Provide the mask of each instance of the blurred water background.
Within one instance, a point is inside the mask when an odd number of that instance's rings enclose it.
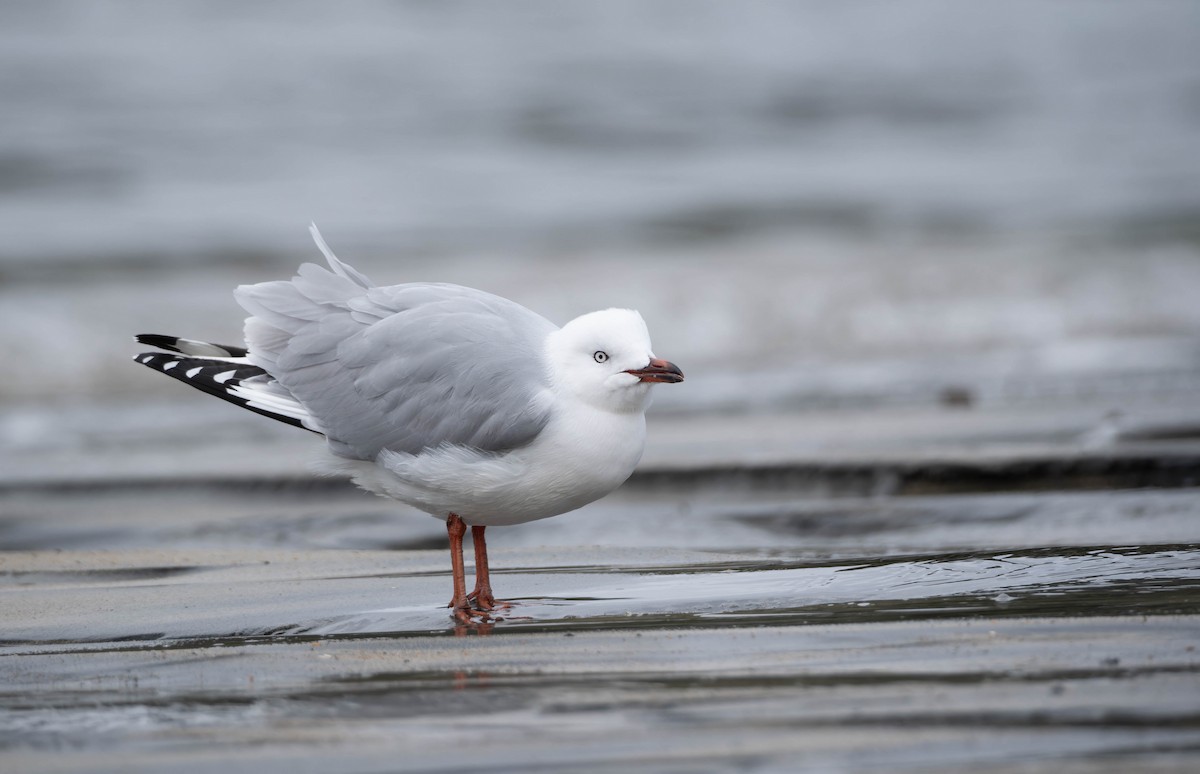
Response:
[[[947,394],[1000,403],[1120,391],[1153,394],[1195,388],[1200,362],[1200,7],[1191,2],[510,3],[46,2],[0,6],[0,345],[8,365],[0,386],[0,439],[10,448],[77,442],[69,426],[111,433],[155,412],[220,417],[233,409],[194,397],[128,362],[130,334],[146,331],[234,341],[243,316],[229,294],[235,284],[287,276],[301,261],[318,259],[305,228],[314,219],[338,253],[381,283],[450,280],[505,294],[559,321],[608,304],[638,307],[648,320],[659,353],[686,368],[689,386],[660,399],[659,412],[745,411],[935,401]]]
[[[735,2],[101,2],[0,2],[0,769],[7,771],[315,771],[471,770],[772,771],[1195,771],[1200,741],[1200,576],[1200,3],[1162,0]],[[688,381],[658,390],[643,466],[621,490],[570,515],[488,535],[498,593],[518,603],[490,637],[453,638],[443,524],[304,469],[319,439],[212,399],[130,361],[143,331],[236,343],[244,315],[230,295],[234,285],[286,277],[319,254],[306,233],[313,220],[339,255],[381,284],[431,279],[472,285],[512,298],[560,323],[596,307],[634,306],[647,318],[657,354],[681,365]]]

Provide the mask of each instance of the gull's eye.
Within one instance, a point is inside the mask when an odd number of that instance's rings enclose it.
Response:
[[[602,363],[606,362],[609,358],[608,354],[603,351],[597,351],[593,353],[593,359],[598,363]]]

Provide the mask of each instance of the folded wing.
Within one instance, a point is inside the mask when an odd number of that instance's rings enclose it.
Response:
[[[234,296],[250,314],[245,327],[249,361],[271,375],[302,407],[326,436],[334,453],[354,459],[374,459],[382,449],[411,453],[444,445],[462,445],[489,452],[504,452],[527,444],[547,425],[549,410],[549,386],[543,364],[542,345],[553,324],[518,304],[488,293],[454,285],[416,283],[380,288],[335,258],[320,241],[333,270],[306,263],[294,279],[239,287]]]

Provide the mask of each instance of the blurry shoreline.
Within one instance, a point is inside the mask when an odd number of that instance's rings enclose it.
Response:
[[[656,349],[689,366],[689,389],[660,402],[659,411],[753,411],[928,402],[950,387],[968,391],[975,402],[1001,404],[1110,393],[1163,392],[1192,389],[1200,378],[1200,309],[1193,292],[1200,284],[1200,252],[1181,244],[1084,250],[1011,238],[988,243],[949,241],[885,244],[801,235],[749,238],[652,251],[591,247],[583,251],[446,255],[359,253],[342,246],[341,234],[327,234],[336,252],[381,284],[439,280],[478,287],[521,302],[560,324],[583,312],[618,305],[641,310],[653,333]],[[240,341],[243,312],[231,299],[235,285],[291,276],[300,263],[320,259],[298,226],[294,252],[243,262],[239,258],[169,270],[137,271],[0,284],[0,338],[13,359],[22,363],[0,386],[0,412],[64,400],[167,400],[178,393],[126,362],[138,350],[131,336],[150,331],[220,341]]]

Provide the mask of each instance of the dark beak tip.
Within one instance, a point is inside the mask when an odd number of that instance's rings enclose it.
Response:
[[[655,357],[645,368],[632,370],[627,372],[640,378],[642,382],[657,383],[678,383],[683,382],[685,378],[683,373],[679,367],[672,363]]]

